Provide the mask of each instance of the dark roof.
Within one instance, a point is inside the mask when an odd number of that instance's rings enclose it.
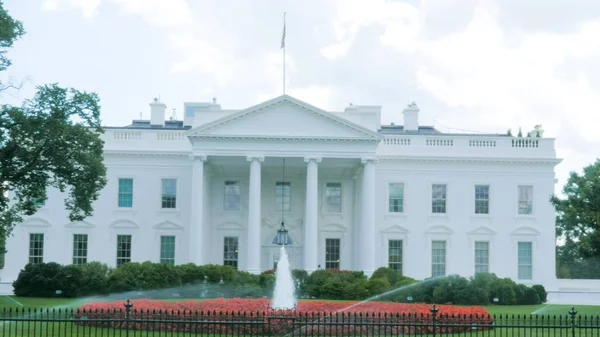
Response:
[[[122,126],[109,126],[103,128],[110,129],[156,129],[179,130],[186,130],[192,128],[189,126],[184,126],[183,121],[179,120],[165,120],[165,125],[161,126],[151,125],[149,120],[133,120],[130,125]]]

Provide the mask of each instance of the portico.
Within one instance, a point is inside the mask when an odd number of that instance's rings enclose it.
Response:
[[[202,246],[190,244],[190,262],[198,264],[225,263],[221,258],[231,248],[238,268],[254,273],[273,268],[279,250],[270,243],[283,219],[293,238],[293,243],[289,248],[292,267],[304,269],[310,272],[322,267],[362,270],[370,274],[375,268],[375,151],[381,137],[375,132],[287,96],[282,96],[275,99],[192,129],[188,133],[194,152],[192,200],[190,242],[201,242]],[[239,205],[233,210],[226,210],[222,203],[227,198],[237,198]],[[284,157],[286,161],[286,177],[281,176]],[[233,248],[224,247],[226,241],[236,243]],[[363,243],[352,249],[356,237]],[[228,183],[233,189],[227,190]]]

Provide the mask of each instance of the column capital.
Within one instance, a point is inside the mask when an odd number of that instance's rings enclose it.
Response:
[[[368,157],[366,158],[362,158],[361,161],[362,164],[366,164],[370,163],[373,164],[377,164],[379,160],[377,158],[373,157]]]
[[[309,163],[311,161],[315,161],[316,163],[320,163],[322,162],[322,158],[320,157],[304,157],[304,161],[305,163]]]
[[[208,161],[207,160],[207,156],[206,155],[192,154],[193,155],[189,155],[189,160],[194,161],[198,160],[204,162]]]
[[[255,160],[260,162],[264,162],[264,156],[251,155],[246,157],[246,160],[249,162],[255,161]]]

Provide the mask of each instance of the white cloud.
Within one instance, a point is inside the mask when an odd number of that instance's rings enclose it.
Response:
[[[104,0],[106,2],[110,2],[119,5],[122,11],[128,14],[138,15],[145,21],[151,24],[167,27],[172,27],[188,25],[193,22],[192,15],[192,11],[185,0]],[[103,0],[48,0],[44,0],[41,7],[46,10],[57,10],[65,6],[69,6],[81,10],[83,16],[89,19],[93,18],[96,14]]]

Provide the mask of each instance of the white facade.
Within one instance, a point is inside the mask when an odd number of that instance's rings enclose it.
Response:
[[[223,110],[217,103],[186,103],[184,122],[164,120],[166,105],[156,101],[151,104],[151,121],[135,121],[131,126],[108,128],[104,136],[108,184],[94,206],[94,215],[82,222],[69,223],[60,192],[53,190],[39,212],[17,226],[7,244],[6,264],[0,272],[1,282],[8,286],[28,261],[53,261],[63,264],[85,261],[99,261],[116,266],[119,244],[121,260],[208,264],[237,264],[237,268],[255,273],[273,268],[279,248],[271,243],[283,218],[294,242],[289,248],[292,267],[305,269],[330,268],[364,270],[368,275],[381,266],[392,266],[417,280],[441,274],[473,275],[477,271],[489,271],[528,284],[539,283],[551,287],[555,279],[555,212],[548,199],[554,190],[556,157],[553,138],[517,138],[501,135],[442,134],[435,129],[418,125],[418,108],[411,104],[403,113],[407,127],[380,124],[381,108],[374,106],[350,106],[342,112],[327,112],[285,95],[244,110]],[[288,191],[290,196],[276,197],[277,191]]]

